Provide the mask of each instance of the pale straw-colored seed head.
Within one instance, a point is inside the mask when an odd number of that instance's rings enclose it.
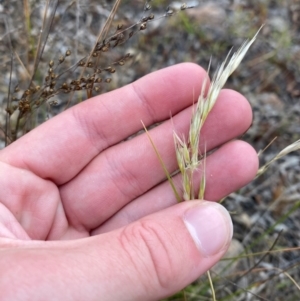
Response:
[[[196,107],[193,111],[188,138],[188,142],[186,143],[178,137],[178,136],[174,131],[174,139],[177,161],[183,180],[184,199],[189,200],[195,197],[194,193],[193,176],[195,171],[199,170],[201,165],[202,174],[199,191],[197,194],[198,198],[204,198],[206,180],[205,177],[205,152],[203,161],[199,161],[199,145],[201,130],[208,116],[215,104],[218,98],[220,92],[229,77],[235,70],[238,66],[255,40],[261,28],[260,28],[254,37],[249,41],[247,41],[241,46],[239,50],[230,57],[230,52],[228,55],[224,62],[223,62],[214,76],[206,94],[208,78],[206,78],[203,83]]]
[[[273,159],[268,162],[263,166],[260,168],[259,169],[257,173],[257,177],[258,177],[264,173],[272,163],[285,156],[290,153],[295,151],[300,150],[300,139],[299,139],[285,148],[276,155]]]

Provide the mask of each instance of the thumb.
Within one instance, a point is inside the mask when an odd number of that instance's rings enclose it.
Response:
[[[164,298],[179,291],[195,280],[213,266],[226,252],[232,237],[232,224],[230,216],[223,206],[217,203],[201,201],[191,201],[182,203],[146,217],[123,228],[106,234],[108,242],[106,267],[110,272],[110,280],[111,290],[104,294],[108,300],[156,300]],[[100,235],[98,239],[102,240],[105,236]],[[107,271],[103,270],[103,275],[107,275]]]
[[[1,264],[10,262],[9,269],[14,283],[20,288],[37,287],[31,291],[28,300],[52,300],[117,300],[144,301],[161,299],[177,292],[195,280],[215,264],[226,251],[232,236],[232,224],[229,214],[221,205],[212,202],[198,201],[184,202],[139,220],[123,228],[107,233],[81,240],[66,242],[41,243],[43,248],[25,247],[20,255],[22,248],[18,248],[18,252],[11,253]],[[22,277],[22,272],[14,273],[14,266],[20,272],[20,265],[26,273],[26,278]],[[16,293],[15,289],[6,293],[11,297]],[[5,282],[0,281],[0,289]]]

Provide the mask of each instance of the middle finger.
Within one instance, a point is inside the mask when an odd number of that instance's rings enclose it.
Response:
[[[70,224],[76,228],[95,229],[127,204],[164,180],[165,176],[164,172],[146,134],[142,134],[132,139],[109,148],[96,157],[82,172],[71,181],[60,188],[61,196]],[[250,106],[245,98],[236,92],[223,89],[201,132],[200,151],[206,148],[207,152],[239,136],[247,130],[251,123],[252,115]],[[167,121],[150,131],[151,136],[170,174],[177,169],[174,144],[172,133],[174,129],[180,134],[187,135],[189,127],[191,114],[191,107],[175,115],[172,120]]]

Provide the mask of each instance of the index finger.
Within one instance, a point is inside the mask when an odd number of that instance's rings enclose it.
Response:
[[[29,170],[42,178],[49,179],[60,185],[70,180],[103,150],[123,140],[141,129],[141,119],[146,126],[165,120],[191,105],[196,100],[201,88],[201,84],[206,76],[206,72],[196,64],[185,63],[163,69],[148,75],[135,82],[115,91],[95,97],[71,108],[41,125],[0,152],[0,160],[16,167]]]

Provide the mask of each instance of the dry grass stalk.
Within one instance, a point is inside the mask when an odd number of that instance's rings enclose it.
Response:
[[[187,143],[174,132],[174,140],[178,165],[183,179],[184,200],[198,199],[203,198],[205,190],[205,178],[204,174],[205,168],[205,151],[203,155],[199,154],[199,143],[201,134],[201,130],[208,116],[215,104],[221,90],[229,77],[237,68],[256,38],[260,30],[255,35],[251,40],[244,43],[237,52],[233,54],[228,63],[227,63],[230,53],[220,67],[214,76],[211,84],[206,95],[205,92],[207,89],[207,78],[203,83],[200,95],[195,109],[192,115],[188,139]],[[201,168],[203,173],[203,174],[199,189],[198,196],[195,196],[193,175]]]
[[[283,157],[292,152],[296,151],[300,149],[300,139],[299,139],[285,148],[276,155],[273,159],[268,162],[258,170],[257,174],[257,178],[258,177],[264,173],[272,163]]]
[[[77,50],[79,41],[76,41],[76,49],[70,48],[49,59],[49,55],[45,53],[54,20],[60,13],[57,9],[59,0],[46,0],[43,4],[42,23],[38,31],[39,33],[36,38],[33,30],[34,26],[30,12],[35,9],[36,3],[27,0],[23,0],[26,43],[25,47],[27,55],[20,57],[16,50],[11,46],[9,34],[7,38],[13,65],[10,72],[17,72],[16,79],[10,80],[10,92],[8,93],[5,126],[0,125],[0,130],[4,132],[7,145],[22,136],[43,121],[47,120],[52,107],[63,104],[62,110],[76,103],[73,98],[74,93],[86,92],[86,99],[106,91],[105,86],[112,82],[113,73],[118,73],[120,68],[126,68],[127,62],[132,59],[132,53],[118,53],[116,58],[113,49],[120,48],[135,35],[147,29],[148,23],[154,22],[157,18],[152,11],[151,0],[146,1],[143,10],[143,17],[136,21],[130,22],[114,19],[117,15],[121,1],[115,0],[109,15],[104,25],[99,31],[91,51],[80,54],[81,59],[75,63],[71,61],[78,56]],[[164,14],[157,19],[169,17],[192,7],[183,4],[177,9],[171,9],[168,5]],[[79,14],[79,1],[76,1],[76,28],[79,28],[78,18]],[[19,75],[19,69],[25,74],[26,78]],[[113,21],[120,22],[116,27]],[[10,32],[8,25],[6,32]],[[46,66],[43,62],[49,62]],[[57,108],[56,113],[61,109]]]

